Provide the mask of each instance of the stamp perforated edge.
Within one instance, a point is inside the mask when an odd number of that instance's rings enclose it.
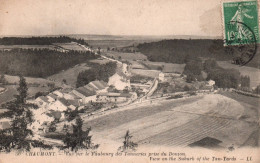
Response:
[[[221,17],[222,21],[221,19],[222,33],[223,44],[226,48],[226,46],[231,46],[229,45],[225,45],[226,36],[225,35],[225,26],[224,13],[224,9],[223,5],[224,3],[233,2],[245,2],[256,1],[257,5],[257,9],[256,12],[257,10],[258,20],[257,18],[258,23],[258,27],[260,27],[260,16],[259,14],[260,10],[259,12],[260,6],[260,2],[259,4],[258,0],[221,0],[220,3],[220,7]],[[258,32],[258,37],[260,40],[260,29],[258,29],[259,33]],[[260,44],[260,43],[256,42],[256,44]]]

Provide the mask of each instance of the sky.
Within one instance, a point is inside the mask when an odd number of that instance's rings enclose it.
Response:
[[[185,35],[208,36],[222,36],[221,4],[219,0],[0,0],[0,35],[48,35],[71,34],[89,34],[112,35]]]

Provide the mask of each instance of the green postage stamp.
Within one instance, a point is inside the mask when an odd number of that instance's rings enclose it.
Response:
[[[259,20],[258,13],[258,7],[257,0],[251,0],[245,1],[241,0],[243,1],[223,1],[222,6],[223,19],[224,31],[224,46],[233,45],[255,44],[260,43],[259,38],[259,29],[258,18]]]

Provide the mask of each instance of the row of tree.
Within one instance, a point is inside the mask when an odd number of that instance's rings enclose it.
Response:
[[[107,82],[108,82],[110,76],[111,76],[116,73],[117,63],[115,62],[109,62],[103,65],[97,64],[93,64],[91,69],[80,72],[77,78],[76,87],[80,87],[85,85],[91,82],[91,81],[100,80]]]
[[[79,43],[83,45],[87,45],[88,47],[88,43],[83,39],[78,39],[65,36],[61,36],[57,37],[6,37],[0,38],[0,45],[50,45],[54,43],[64,43],[75,42]]]
[[[57,73],[62,70],[68,69],[70,67],[80,63],[85,62],[91,59],[94,59],[98,57],[93,53],[89,51],[82,52],[76,51],[69,51],[68,53],[64,53],[52,50],[46,49],[40,49],[42,50],[36,49],[32,50],[32,49],[14,49],[6,52],[0,51],[0,73],[8,74],[13,75],[19,75],[35,77],[46,77]]]

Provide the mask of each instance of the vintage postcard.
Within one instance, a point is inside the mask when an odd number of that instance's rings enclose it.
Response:
[[[162,163],[260,163],[260,75],[259,0],[73,0],[0,0],[0,163],[26,162],[50,163],[92,162],[131,163]]]

